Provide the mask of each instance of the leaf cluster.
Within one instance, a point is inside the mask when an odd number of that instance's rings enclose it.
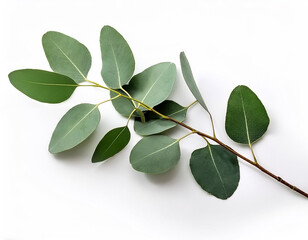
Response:
[[[166,172],[175,167],[180,159],[180,140],[192,134],[200,134],[195,130],[191,130],[183,137],[175,139],[167,135],[165,131],[182,124],[186,117],[187,111],[190,106],[184,107],[168,98],[173,88],[177,77],[175,64],[170,62],[161,62],[149,67],[140,73],[135,74],[135,61],[133,53],[127,42],[119,32],[110,26],[103,26],[100,35],[100,42],[102,65],[101,75],[105,85],[90,81],[87,77],[92,62],[89,50],[81,43],[75,39],[62,33],[51,31],[43,35],[42,42],[44,51],[52,71],[47,71],[35,69],[23,69],[14,71],[9,74],[9,79],[13,86],[32,99],[47,103],[60,103],[69,98],[77,87],[97,87],[110,91],[110,98],[98,103],[82,103],[71,108],[59,121],[52,135],[49,146],[49,151],[54,154],[74,148],[94,132],[100,121],[100,113],[99,106],[107,101],[111,101],[116,111],[128,119],[126,123],[106,133],[97,145],[92,157],[92,162],[96,163],[104,161],[112,157],[126,147],[130,140],[131,133],[128,124],[129,120],[133,118],[135,132],[144,137],[132,148],[129,158],[131,165],[135,170],[148,174],[158,174]],[[240,178],[240,172],[237,157],[234,152],[227,150],[224,146],[211,143],[206,137],[200,136],[205,145],[203,149],[197,149],[191,154],[190,167],[192,175],[202,189],[220,199],[227,199],[234,193],[237,188]],[[225,128],[229,137],[237,143],[246,144],[252,150],[253,143],[263,136],[269,126],[269,118],[263,105],[254,92],[247,87],[242,85],[236,87],[232,92],[228,101]],[[212,140],[216,140],[213,118],[197,86],[188,59],[182,51],[180,57],[181,68],[184,80],[196,100],[209,115],[212,125],[213,133]]]

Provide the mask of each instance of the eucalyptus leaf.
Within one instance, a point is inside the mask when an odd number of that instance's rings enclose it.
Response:
[[[127,126],[123,126],[125,127],[121,127],[113,129],[106,134],[99,143],[95,150],[95,151],[92,158],[92,162],[94,163],[103,161],[113,156],[122,150],[128,143],[130,139],[130,132]]]
[[[57,125],[52,135],[51,140],[49,146],[49,151],[52,153],[58,153],[72,148],[79,144],[92,134],[91,133],[97,128],[100,119],[100,113],[97,106],[92,104],[83,103],[75,106],[68,111],[61,119]]]
[[[190,164],[191,171],[194,177],[197,182],[204,190],[218,198],[223,199],[227,199],[234,193],[237,188],[239,182],[240,176],[239,168],[238,164],[237,157],[221,146],[219,145],[208,145],[207,147],[195,150],[191,155]]]
[[[166,120],[156,114],[156,113],[150,111],[145,115],[146,117],[146,122],[142,123],[139,118],[135,118],[134,125],[134,130],[140,135],[146,136],[149,135],[160,133],[176,126],[177,124],[171,121]],[[185,119],[187,110],[188,109],[184,107],[171,100],[167,100],[153,108],[156,110],[161,113],[165,115],[173,118],[181,122]]]
[[[135,108],[132,101],[124,97],[119,97],[112,100],[112,104],[117,112],[121,114],[122,116],[127,117],[128,117]],[[117,96],[117,93],[110,91],[110,97],[113,98]],[[120,93],[126,96],[128,96],[121,90],[116,90]],[[134,116],[139,116],[137,112],[134,112]]]
[[[167,99],[171,92],[176,78],[176,69],[175,64],[168,62],[164,62],[152,66],[148,68],[142,72],[134,76],[131,80],[127,88],[128,91],[132,97],[142,102],[151,107],[155,106]]]
[[[249,144],[254,142],[264,135],[268,127],[270,121],[268,115],[264,106],[255,93],[246,86],[240,85],[235,88],[232,92],[229,98],[228,103],[225,126],[226,131],[229,137],[236,142],[245,144]]]
[[[100,42],[102,57],[102,62],[103,64],[101,74],[106,85],[114,89],[118,89],[125,84],[130,80],[134,72],[135,66],[135,62],[133,54],[128,44],[121,34],[113,28],[109,26],[104,26],[101,31],[100,38]]]
[[[91,56],[89,51],[84,45],[73,38],[59,32],[49,31],[43,35],[42,40],[43,47],[50,66],[54,71],[70,77],[77,83],[83,82],[86,78],[91,66]]]
[[[60,74],[41,70],[31,69],[23,69],[14,71],[9,74],[9,79],[12,85],[20,91],[29,97],[33,99],[41,102],[50,103],[59,103],[64,101],[70,97],[78,85],[74,81],[68,77]]]
[[[180,158],[180,149],[178,140],[172,138],[168,136],[158,135],[143,138],[135,145],[131,152],[130,157],[130,162],[135,170],[146,173],[153,174],[157,174],[166,172],[176,165]]]
[[[182,73],[185,81],[188,87],[192,93],[193,95],[202,107],[209,113],[210,113],[204,101],[200,92],[194,79],[190,65],[188,60],[184,52],[181,52],[180,54],[180,58]]]

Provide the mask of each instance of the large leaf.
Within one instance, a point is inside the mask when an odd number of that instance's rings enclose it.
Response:
[[[140,140],[134,147],[131,152],[130,157],[130,162],[135,170],[151,174],[157,174],[165,172],[169,170],[176,165],[179,160],[180,156],[180,149],[178,140],[172,138],[167,136],[158,135],[146,137]]]
[[[82,44],[73,38],[61,33],[53,31],[50,31],[43,35],[42,40],[43,47],[47,58],[51,68],[56,72],[66,75],[73,79],[77,84],[85,80],[91,66],[91,57],[90,53],[86,47]]]
[[[94,163],[103,161],[113,156],[117,153],[121,151],[128,143],[130,139],[130,132],[127,126],[123,126],[125,127],[121,127],[113,129],[106,134],[99,143],[95,150],[95,151],[92,158],[92,162]]]
[[[104,26],[101,31],[100,37],[100,41],[102,57],[102,62],[103,64],[101,74],[106,85],[114,89],[118,89],[125,84],[130,80],[134,72],[135,66],[135,62],[133,54],[128,44],[125,40],[122,35],[113,28],[109,26]]]
[[[240,176],[238,162],[236,156],[225,149],[219,145],[208,145],[207,147],[195,150],[191,156],[190,163],[190,167],[193,175],[198,184],[206,191],[211,194],[221,199],[227,199],[234,193],[237,188],[239,182]]]
[[[76,106],[70,109],[61,119],[57,125],[52,135],[51,140],[49,146],[49,151],[52,153],[56,153],[64,151],[70,149],[74,147],[86,139],[96,128],[100,120],[100,113],[96,105],[83,103]]]
[[[226,131],[229,137],[236,142],[240,143],[249,144],[254,142],[260,138],[266,131],[268,127],[270,121],[264,106],[255,93],[245,86],[241,85],[235,88],[232,92],[229,98],[228,103],[225,126]]]
[[[209,111],[204,101],[200,92],[194,79],[190,65],[188,60],[184,52],[181,52],[180,54],[180,58],[182,73],[185,81],[190,90],[196,99],[205,110],[209,113]]]
[[[176,78],[176,69],[175,64],[168,62],[164,62],[152,66],[148,68],[142,72],[134,76],[130,82],[127,89],[131,96],[136,99],[146,104],[151,107],[153,107],[167,99],[171,92]]]
[[[41,102],[52,103],[59,103],[64,101],[70,97],[78,85],[74,81],[68,77],[63,75],[51,72],[41,70],[29,69],[23,69],[14,71],[9,74],[9,79],[12,85],[20,91],[29,97],[36,100]]]
[[[149,135],[160,133],[176,126],[177,124],[173,122],[164,119],[153,112],[149,112],[145,115],[146,117],[146,122],[142,123],[139,118],[135,118],[134,126],[134,130],[140,135],[146,136]],[[183,107],[175,102],[174,101],[167,100],[153,108],[156,110],[161,113],[165,115],[173,118],[181,122],[185,119],[187,110],[187,108]]]

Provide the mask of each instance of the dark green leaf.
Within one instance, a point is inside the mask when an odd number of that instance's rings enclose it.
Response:
[[[103,161],[113,156],[117,153],[121,151],[128,143],[130,139],[130,132],[127,126],[123,126],[125,127],[121,127],[113,129],[106,134],[99,143],[95,150],[95,151],[92,158],[92,162],[94,163]]]
[[[113,28],[109,26],[104,26],[101,31],[100,41],[102,56],[103,67],[102,68],[101,74],[106,85],[114,89],[118,89],[125,84],[130,80],[134,72],[135,66],[135,62],[133,54],[128,44],[121,34]]]
[[[255,93],[245,86],[241,85],[233,90],[229,98],[228,103],[225,126],[227,134],[230,138],[236,142],[241,143],[247,144],[252,143],[259,139],[266,131],[268,127],[270,121],[264,106]]]
[[[182,73],[185,81],[190,90],[196,99],[205,110],[209,113],[209,111],[206,105],[198,88],[194,79],[190,65],[188,60],[184,52],[181,52],[180,54],[180,58]]]
[[[20,91],[29,97],[36,100],[41,102],[52,103],[59,103],[64,101],[70,97],[78,85],[74,81],[68,77],[63,75],[51,72],[41,70],[29,69],[23,69],[14,71],[9,74],[9,79],[12,85]]]
[[[146,137],[140,140],[135,146],[132,150],[130,156],[130,162],[135,170],[140,171],[145,173],[156,174],[166,172],[176,165],[179,160],[180,156],[180,149],[178,140],[172,138],[167,136],[158,135]]]
[[[240,176],[238,162],[236,156],[225,149],[219,145],[208,145],[207,147],[195,150],[191,156],[190,163],[190,167],[193,175],[198,184],[206,191],[211,194],[218,198],[223,199],[227,199],[234,193],[237,188],[239,182]]]
[[[56,153],[64,151],[70,149],[74,147],[86,139],[96,128],[100,120],[100,113],[96,105],[83,103],[85,104],[80,104],[70,109],[61,119],[57,125],[52,135],[51,140],[49,146],[49,151],[52,153]]]
[[[75,39],[68,36],[64,34],[58,32],[50,31],[43,35],[42,40],[43,47],[47,58],[51,68],[56,72],[63,74],[70,77],[77,83],[79,83],[85,80],[91,66],[91,57],[90,53],[86,47]]]
[[[134,126],[134,130],[140,135],[146,136],[149,135],[160,133],[176,126],[177,124],[171,121],[166,120],[156,114],[156,113],[152,112],[148,112],[148,114],[146,114],[146,122],[142,123],[139,118],[135,118]],[[174,101],[167,100],[153,108],[156,110],[161,113],[165,115],[173,118],[181,122],[185,119],[187,110],[185,107],[183,107],[175,102]]]
[[[160,63],[155,65],[148,68],[142,72],[134,76],[130,82],[127,89],[131,96],[136,99],[142,102],[151,107],[153,107],[167,99],[171,92],[176,78],[176,68],[174,64],[169,62]]]

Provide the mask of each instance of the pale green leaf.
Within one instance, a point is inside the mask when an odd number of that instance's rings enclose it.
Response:
[[[204,101],[200,92],[194,79],[190,65],[188,60],[184,52],[181,52],[180,55],[180,59],[182,72],[184,79],[186,83],[193,95],[203,108],[209,113],[210,113]]]
[[[167,99],[171,92],[176,78],[176,69],[175,64],[168,62],[164,62],[152,66],[148,68],[142,72],[134,76],[130,82],[127,88],[128,91],[132,97],[142,102],[151,107],[155,106]]]
[[[102,57],[102,62],[103,64],[101,74],[106,85],[114,89],[118,89],[125,84],[130,80],[134,72],[135,66],[135,62],[133,54],[128,44],[121,34],[113,28],[109,26],[104,26],[101,31],[100,37],[100,41]]]
[[[156,135],[143,138],[135,145],[131,152],[130,157],[130,162],[135,170],[151,174],[157,174],[166,172],[176,165],[180,158],[180,149],[178,140],[172,138],[167,136],[160,135]]]
[[[208,145],[207,147],[195,150],[191,155],[190,164],[191,171],[194,177],[197,182],[204,190],[218,198],[223,199],[227,199],[234,193],[237,188],[239,182],[240,176],[239,168],[237,158],[236,156],[221,146],[219,145]]]
[[[83,103],[76,106],[70,109],[61,119],[57,125],[52,135],[51,140],[49,146],[49,151],[52,153],[56,153],[64,151],[72,148],[79,144],[92,134],[91,133],[97,128],[100,118],[100,113],[96,105]]]
[[[42,40],[43,47],[50,66],[54,71],[70,77],[77,83],[79,83],[85,80],[90,69],[91,65],[91,57],[90,53],[86,47],[75,39],[61,33],[53,31],[50,31],[43,35]]]

